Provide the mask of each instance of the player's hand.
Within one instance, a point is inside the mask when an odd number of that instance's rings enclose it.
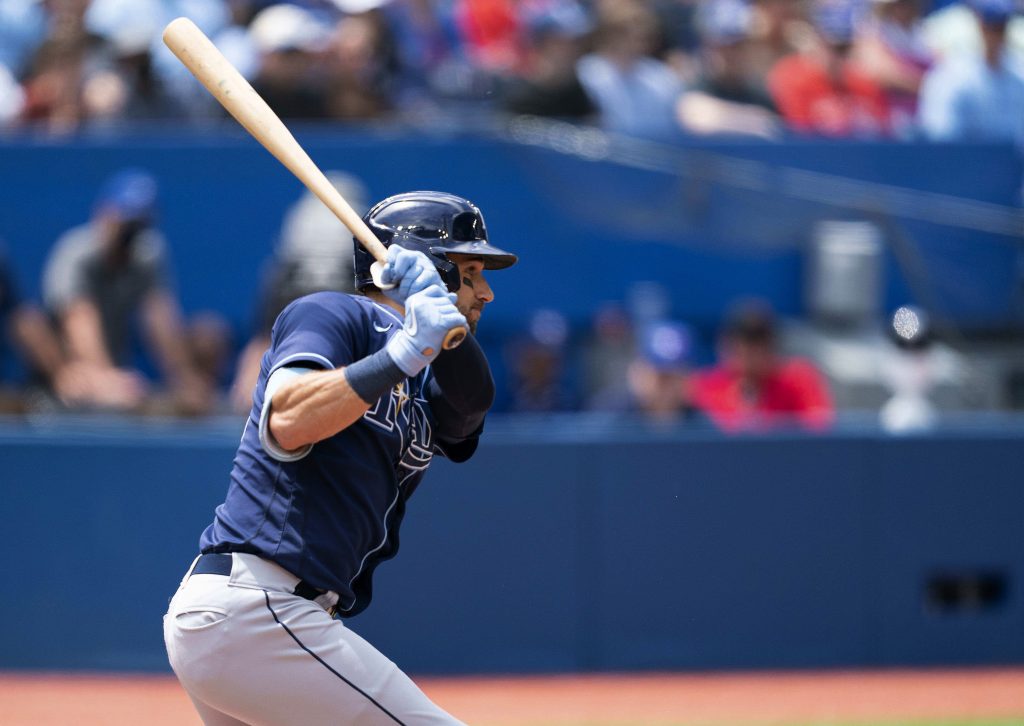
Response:
[[[407,299],[433,285],[445,288],[434,264],[424,252],[407,250],[394,244],[387,248],[387,262],[381,271],[381,281],[387,284],[393,284],[397,287],[385,290],[384,294],[401,305],[405,305]]]
[[[454,293],[448,293],[439,285],[434,285],[412,295],[405,302],[405,318],[403,328],[396,332],[388,342],[386,349],[398,367],[409,376],[415,375],[434,359],[440,352],[444,338],[450,329],[466,325],[466,319],[458,310],[454,303],[456,297]]]

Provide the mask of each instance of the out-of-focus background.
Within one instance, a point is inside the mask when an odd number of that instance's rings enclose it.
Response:
[[[165,24],[189,15],[252,82],[358,212],[391,193],[432,188],[469,197],[483,209],[492,241],[521,255],[518,266],[488,275],[496,294],[478,329],[500,392],[478,455],[464,466],[437,461],[410,508],[400,558],[379,570],[374,607],[351,624],[410,673],[435,675],[1024,665],[1024,487],[1024,9],[1012,0],[304,0],[0,0],[0,487],[8,543],[0,606],[0,670],[167,673],[159,620],[222,494],[274,316],[294,297],[320,289],[352,290],[351,235],[223,111],[159,41]]]

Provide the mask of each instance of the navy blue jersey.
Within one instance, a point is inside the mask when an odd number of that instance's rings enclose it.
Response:
[[[295,300],[281,314],[273,326],[270,347],[264,356],[252,407],[234,462],[226,501],[217,508],[214,522],[204,532],[199,543],[203,552],[241,551],[257,554],[273,561],[315,587],[340,593],[339,612],[344,616],[355,615],[367,606],[371,597],[371,578],[375,566],[397,554],[399,529],[407,500],[421,479],[435,451],[435,420],[424,394],[431,368],[409,378],[375,403],[360,420],[330,438],[316,443],[306,456],[296,461],[281,461],[271,456],[260,443],[258,428],[267,380],[278,367],[296,365],[329,369],[347,365],[381,349],[403,322],[395,312],[364,297],[324,291]]]

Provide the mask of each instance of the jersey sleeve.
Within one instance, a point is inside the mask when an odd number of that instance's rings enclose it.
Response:
[[[436,382],[432,369],[428,368],[424,384],[424,391],[435,421],[435,432],[434,449],[436,453],[455,463],[461,463],[470,459],[476,451],[484,425],[484,415],[471,418],[459,413],[448,403]]]
[[[482,422],[479,427],[469,436],[459,439],[447,437],[440,431],[434,445],[435,452],[454,463],[462,463],[469,460],[476,452],[484,426]]]
[[[319,293],[295,300],[284,309],[273,326],[269,354],[270,373],[281,367],[299,365],[327,369],[342,367],[364,357],[366,316],[363,308],[350,296],[341,294]]]

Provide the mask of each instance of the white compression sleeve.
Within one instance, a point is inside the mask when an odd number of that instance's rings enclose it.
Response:
[[[296,461],[306,456],[312,448],[314,444],[309,444],[293,451],[289,451],[281,447],[274,439],[269,427],[269,421],[271,409],[271,402],[276,391],[289,381],[304,374],[316,371],[317,369],[298,367],[281,367],[274,371],[268,380],[265,391],[259,424],[259,436],[260,442],[264,449],[272,458],[285,462]]]

